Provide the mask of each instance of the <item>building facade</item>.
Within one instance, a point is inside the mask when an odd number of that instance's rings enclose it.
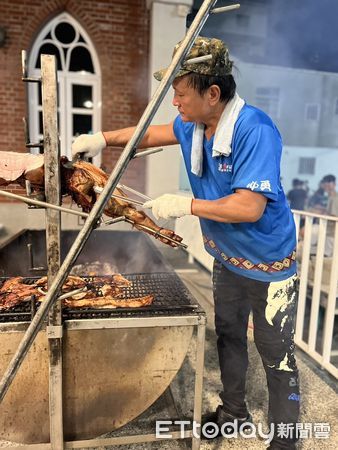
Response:
[[[148,77],[149,57],[149,10],[145,0],[108,0],[104,1],[74,0],[1,0],[0,5],[0,25],[6,36],[0,47],[0,151],[26,152],[22,118],[28,115],[31,140],[42,139],[41,108],[41,97],[37,84],[28,86],[22,81],[21,50],[27,50],[29,75],[34,77],[39,71],[39,58],[41,53],[55,54],[57,58],[59,89],[59,125],[61,152],[69,156],[71,143],[74,137],[83,132],[94,133],[102,129],[107,130],[130,126],[137,123],[148,102],[149,94]],[[124,180],[143,191],[145,183],[145,160],[141,157],[129,164]],[[111,171],[122,149],[110,149],[103,152],[100,163],[107,172]]]

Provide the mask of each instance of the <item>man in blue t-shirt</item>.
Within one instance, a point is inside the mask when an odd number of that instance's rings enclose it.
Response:
[[[221,40],[198,37],[173,82],[174,94],[173,103],[179,114],[172,124],[149,126],[139,148],[168,145],[180,143],[194,198],[167,194],[144,204],[144,208],[151,208],[155,217],[164,219],[193,215],[199,217],[206,250],[215,258],[213,276],[216,333],[223,391],[220,395],[222,402],[213,413],[202,418],[202,425],[211,422],[221,428],[222,424],[230,422],[243,427],[252,420],[245,401],[245,383],[248,364],[247,345],[247,331],[249,312],[253,313],[255,343],[261,356],[266,373],[269,393],[269,422],[275,433],[269,449],[295,449],[295,435],[277,433],[277,424],[288,424],[295,429],[299,413],[299,387],[293,340],[297,282],[295,256],[296,238],[293,218],[280,182],[281,137],[275,125],[265,113],[245,103],[237,94],[227,47]],[[107,146],[125,146],[136,127],[89,135],[82,135],[75,140],[72,149],[73,154],[85,152],[92,157]],[[199,62],[188,63],[189,59],[208,55],[209,59]],[[212,429],[205,425],[201,431],[205,438]],[[162,79],[166,68],[154,74],[158,80]]]

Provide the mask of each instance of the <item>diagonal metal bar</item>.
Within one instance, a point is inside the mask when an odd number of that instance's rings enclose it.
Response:
[[[216,14],[226,12],[233,10],[238,9],[240,8],[240,4],[232,4],[234,5],[230,5],[222,7],[216,8],[210,11],[210,14]]]
[[[11,192],[0,190],[0,196],[3,196],[14,199],[19,200],[27,204],[38,206],[45,208],[49,208],[54,210],[59,211],[86,218],[90,215],[87,213],[55,205],[54,205],[50,203],[37,200],[27,197],[16,194],[14,194]]]
[[[0,402],[2,401],[20,366],[24,358],[31,346],[51,307],[56,300],[58,292],[60,288],[66,279],[71,268],[89,237],[107,202],[110,198],[119,180],[136,151],[138,145],[142,139],[157,110],[168,90],[182,61],[192,46],[195,39],[202,28],[209,15],[211,9],[218,0],[205,0],[199,10],[196,16],[184,38],[159,86],[144,112],[129,142],[128,142],[114,168],[100,197],[94,206],[82,229],[79,233],[50,287],[44,303],[40,308],[27,329],[25,334],[17,349],[17,350],[4,374],[0,384]]]
[[[141,152],[135,153],[134,157],[132,157],[138,159],[137,158],[145,156],[163,151],[163,148],[157,148],[155,149],[149,149]]]

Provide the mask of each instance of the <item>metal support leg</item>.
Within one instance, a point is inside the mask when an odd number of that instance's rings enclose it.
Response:
[[[194,404],[194,411],[193,420],[194,424],[201,423],[202,401],[203,384],[204,362],[205,341],[206,319],[204,316],[200,317],[201,323],[197,327],[196,357],[195,368],[195,381]],[[193,435],[192,442],[192,450],[199,450],[200,446],[200,438]],[[200,435],[200,428],[196,430]]]

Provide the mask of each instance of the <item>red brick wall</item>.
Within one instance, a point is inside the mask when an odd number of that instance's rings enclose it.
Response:
[[[96,49],[101,66],[102,80],[102,130],[110,130],[133,125],[137,123],[148,102],[148,52],[149,18],[145,0],[102,0],[97,2],[89,0],[0,0],[0,25],[6,27],[7,37],[5,45],[0,48],[0,151],[25,151],[22,118],[26,113],[26,97],[24,84],[21,80],[21,49],[30,50],[36,36],[44,25],[53,17],[63,11],[67,11],[86,29]],[[129,164],[123,181],[140,190],[144,190],[145,159],[141,158]],[[109,172],[117,160],[120,150],[110,149],[104,152],[102,166]]]

